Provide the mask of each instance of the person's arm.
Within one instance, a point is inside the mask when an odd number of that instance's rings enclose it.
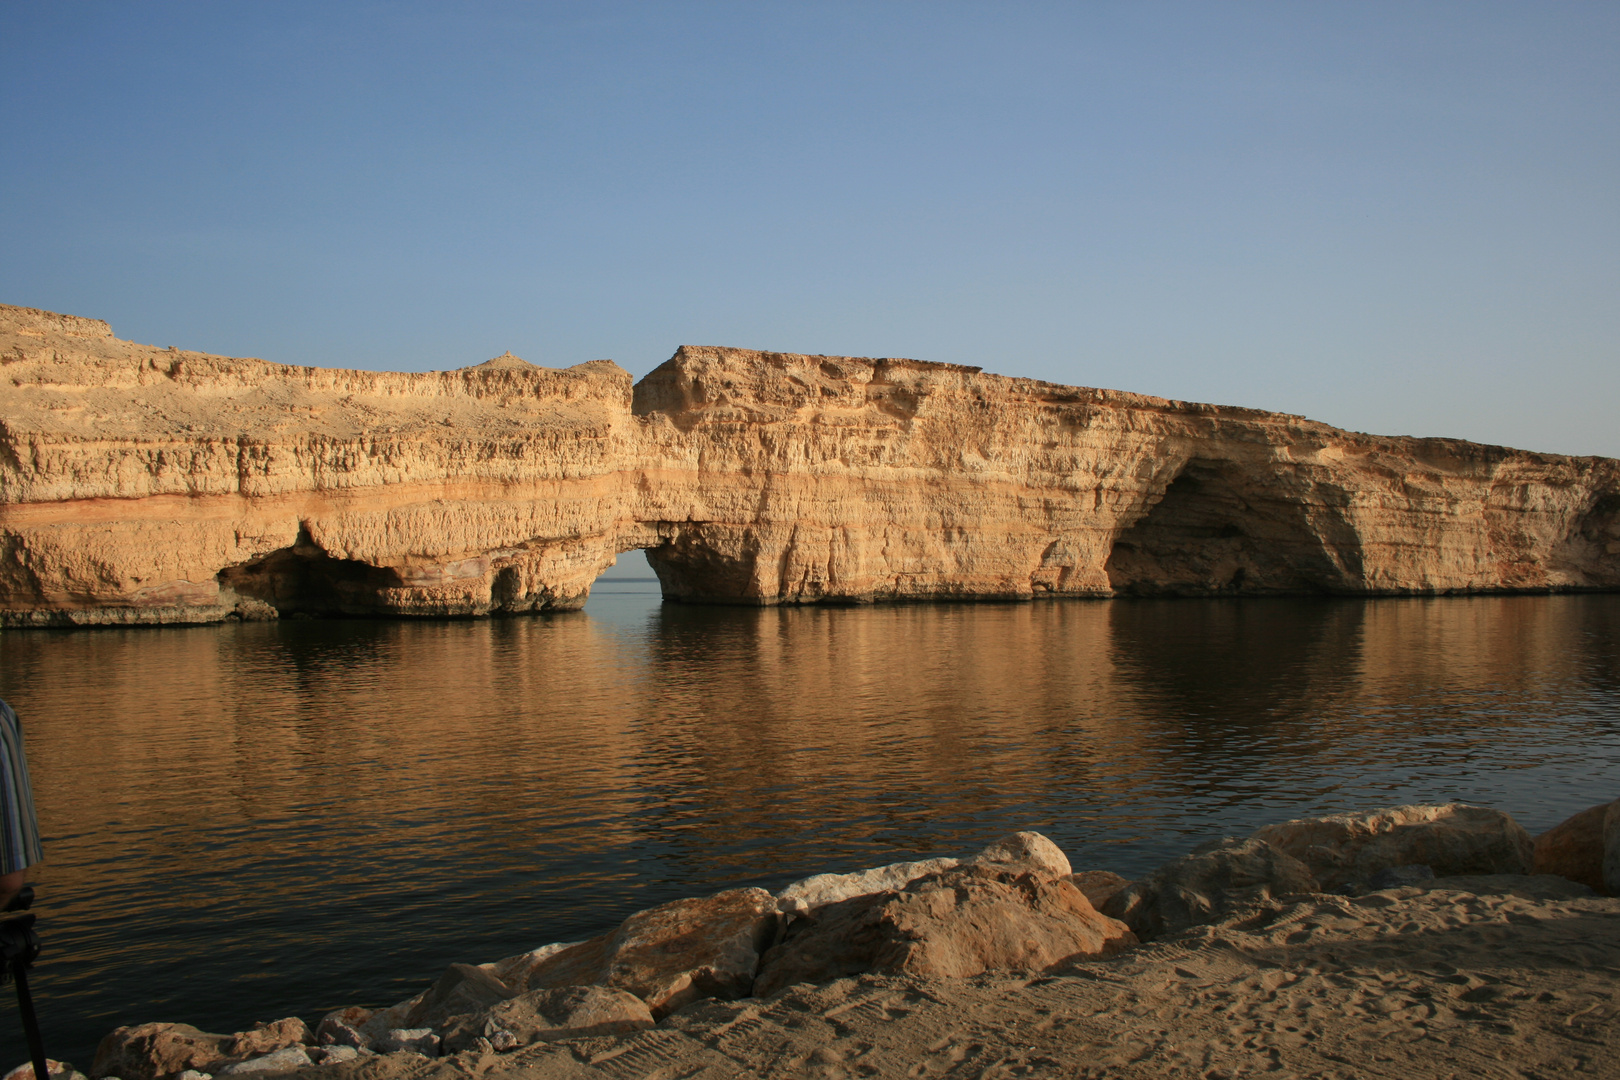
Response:
[[[0,876],[0,911],[4,910],[14,896],[21,890],[25,883],[26,873],[25,869]]]

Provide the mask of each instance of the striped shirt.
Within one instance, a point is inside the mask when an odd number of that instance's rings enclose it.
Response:
[[[0,875],[22,870],[42,860],[42,849],[19,721],[11,706],[0,700]]]

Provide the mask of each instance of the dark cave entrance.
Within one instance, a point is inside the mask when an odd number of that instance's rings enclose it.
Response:
[[[359,561],[334,558],[316,544],[307,531],[301,529],[293,546],[275,551],[258,559],[222,570],[218,575],[220,586],[234,591],[239,597],[260,601],[276,609],[281,616],[305,615],[316,616],[369,615],[378,613],[377,595],[382,590],[399,587],[402,583],[395,571]]]
[[[1361,562],[1358,538],[1334,502],[1339,493],[1321,491],[1289,472],[1258,477],[1253,469],[1232,462],[1193,460],[1174,479],[1159,502],[1117,538],[1105,567],[1115,593],[1132,596],[1298,595],[1335,593],[1360,589]]]

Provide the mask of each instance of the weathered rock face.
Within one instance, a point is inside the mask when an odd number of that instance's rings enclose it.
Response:
[[[232,1076],[259,1073],[284,1073],[311,1066],[314,1062],[302,1045],[292,1045],[225,1066],[219,1069],[220,1075]]]
[[[851,873],[823,873],[793,883],[776,893],[779,911],[788,914],[804,914],[821,907],[855,897],[887,891],[898,891],[916,879],[956,867],[960,862],[952,857],[899,863]]]
[[[1037,869],[990,863],[974,863],[915,880],[899,891],[860,896],[817,909],[789,926],[785,940],[765,954],[752,991],[761,998],[799,982],[823,982],[863,972],[966,978],[989,970],[1042,971],[1068,958],[1103,956],[1136,941],[1123,924],[1098,913],[1068,878]]]
[[[441,1027],[452,1016],[481,1011],[515,996],[515,992],[499,978],[477,966],[457,963],[450,965],[401,1023],[402,1028]]]
[[[1115,872],[1097,870],[1075,872],[1069,876],[1069,881],[1084,894],[1092,905],[1100,911],[1113,896],[1131,884],[1129,880]]]
[[[1524,453],[1448,440],[1369,437],[1284,415],[992,376],[966,366],[684,347],[632,389],[630,375],[606,360],[553,371],[508,356],[458,371],[406,374],[304,368],[135,345],[115,339],[105,322],[0,306],[0,621],[7,625],[192,622],[298,614],[475,615],[577,608],[617,552],[645,547],[669,598],[754,604],[1137,594],[1403,593],[1620,587],[1620,461]]]
[[[1148,939],[1217,920],[1242,907],[1279,896],[1314,892],[1318,884],[1305,864],[1260,839],[1227,839],[1202,846],[1109,895],[1101,910],[1105,915],[1118,919],[1140,938]]]
[[[1296,417],[993,376],[953,365],[685,348],[635,387],[634,410],[647,423],[644,456],[664,464],[639,514],[659,522],[664,543],[648,552],[669,596],[759,602],[1050,595],[1360,593],[1620,586],[1620,462],[1561,458],[1443,440],[1384,439],[1348,433]]]
[[[314,1035],[302,1019],[295,1016],[272,1022],[256,1024],[248,1031],[235,1034],[226,1049],[228,1056],[235,1058],[254,1057],[290,1047],[314,1043]]]
[[[1422,863],[1438,876],[1477,874],[1530,874],[1534,859],[1534,841],[1508,814],[1494,809],[1458,804],[1428,806],[1401,806],[1360,814],[1346,814],[1298,820],[1263,827],[1252,834],[1304,863],[1326,889],[1366,882],[1382,870]]]
[[[126,1080],[156,1080],[190,1069],[236,1073],[293,1068],[311,1063],[301,1047],[314,1041],[314,1035],[302,1019],[291,1017],[269,1023],[256,1023],[250,1030],[226,1035],[205,1033],[187,1024],[155,1023],[116,1028],[100,1042],[91,1072],[94,1077],[114,1076]]]
[[[190,1068],[207,1069],[228,1058],[228,1048],[233,1036],[206,1033],[188,1024],[151,1023],[115,1029],[104,1038],[98,1047],[91,1073],[93,1077],[115,1076],[125,1080],[155,1080]]]
[[[448,615],[577,608],[618,549],[631,378],[610,362],[552,372],[506,357],[463,371],[402,375],[301,368],[130,345],[113,338],[103,323],[4,307],[0,319],[0,606],[10,624],[203,621],[304,612]]]
[[[643,1000],[658,1018],[702,997],[735,998],[748,996],[760,956],[776,932],[776,900],[761,888],[732,889],[706,897],[677,900],[631,915],[613,932],[553,954],[525,974],[526,990],[595,985],[626,991]]]
[[[1576,814],[1534,839],[1533,872],[1537,874],[1554,874],[1585,885],[1599,893],[1607,892],[1603,876],[1605,820],[1612,804],[1604,803]]]

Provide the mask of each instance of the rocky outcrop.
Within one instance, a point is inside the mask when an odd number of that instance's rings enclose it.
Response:
[[[524,989],[551,989],[587,985],[626,990],[644,1001],[660,1017],[692,1001],[706,997],[735,998],[749,995],[761,954],[777,932],[776,900],[762,889],[732,889],[707,897],[678,900],[629,916],[615,931],[556,953],[526,972]]]
[[[1070,874],[1069,881],[1084,894],[1092,905],[1100,911],[1112,897],[1131,884],[1129,880],[1114,872],[1102,870],[1089,870]]]
[[[1201,940],[1209,924],[1250,929],[1270,926],[1309,936],[1318,924],[1286,925],[1280,913],[1295,901],[1379,909],[1426,890],[1509,893],[1531,898],[1588,896],[1591,889],[1562,877],[1485,869],[1437,878],[1429,866],[1403,862],[1415,849],[1452,855],[1477,868],[1523,858],[1506,814],[1456,805],[1397,808],[1286,823],[1279,838],[1311,839],[1304,850],[1332,873],[1350,865],[1361,875],[1358,900],[1321,895],[1310,867],[1259,837],[1214,841],[1134,882],[1102,870],[1073,871],[1066,854],[1038,832],[1014,833],[972,856],[915,877],[908,870],[928,863],[897,863],[863,874],[819,875],[782,890],[779,899],[753,888],[668,903],[628,917],[617,929],[588,941],[547,946],[485,965],[453,964],[426,990],[385,1010],[353,1006],[329,1012],[312,1031],[292,1018],[229,1035],[208,1034],[181,1023],[118,1028],[102,1041],[92,1073],[97,1078],[202,1080],[203,1074],[236,1075],[351,1062],[360,1075],[391,1075],[377,1054],[401,1054],[395,1073],[415,1072],[424,1056],[471,1053],[459,1061],[483,1073],[490,1055],[544,1042],[626,1035],[650,1027],[690,1030],[707,1016],[735,1018],[762,1002],[721,1004],[729,999],[772,997],[803,983],[825,984],[847,976],[957,979],[995,971],[1061,975],[1146,939],[1191,932],[1175,941]],[[839,888],[886,880],[886,887],[822,903],[805,882],[832,881]]]
[[[1326,890],[1367,883],[1376,873],[1391,868],[1421,864],[1439,876],[1478,874],[1529,874],[1534,861],[1534,841],[1508,814],[1490,808],[1455,804],[1402,806],[1361,814],[1345,814],[1298,820],[1263,827],[1252,834],[1303,863]]]
[[[205,1033],[190,1025],[171,1023],[147,1023],[117,1028],[108,1034],[99,1045],[91,1072],[94,1077],[116,1076],[124,1080],[155,1080],[190,1068],[209,1069],[226,1060],[230,1036]]]
[[[398,1026],[405,1029],[442,1027],[450,1017],[480,1011],[515,997],[515,992],[499,978],[477,966],[457,963],[450,966],[419,1001],[409,1011]]]
[[[271,1074],[290,1072],[316,1064],[302,1045],[294,1045],[226,1065],[218,1071],[223,1076],[251,1075],[256,1073]]]
[[[548,370],[507,355],[465,370],[407,374],[307,368],[137,345],[116,339],[105,322],[0,306],[0,622],[12,626],[201,622],[306,614],[475,615],[576,609],[618,552],[645,547],[668,598],[755,604],[1054,596],[1416,593],[1620,588],[1620,461],[1521,452],[1448,440],[1368,437],[1285,415],[995,376],[957,365],[684,347],[638,384],[608,360]]]
[[[858,872],[842,874],[820,874],[789,884],[776,894],[778,909],[787,915],[806,915],[820,908],[845,900],[886,892],[898,892],[914,881],[959,867],[960,861],[952,857],[897,863]],[[973,857],[972,865],[999,866],[1015,870],[1034,870],[1053,877],[1062,877],[1072,872],[1065,854],[1046,837],[1036,832],[1020,831],[1003,838]]]
[[[1042,972],[1063,960],[1107,955],[1136,942],[1125,925],[1099,913],[1064,875],[986,862],[949,870],[908,883],[902,890],[857,897],[820,908],[790,925],[785,940],[763,957],[753,994],[764,997],[801,982],[824,982],[862,972],[924,976],[966,977],[992,970]]]
[[[1001,838],[965,863],[950,858],[895,864],[856,874],[816,876],[788,886],[776,895],[780,909],[793,917],[782,940],[762,958],[753,987],[755,996],[764,996],[798,982],[817,982],[865,972],[963,977],[990,970],[1040,971],[1068,958],[1106,955],[1135,941],[1123,925],[1099,914],[1073,881],[1069,859],[1051,840],[1037,832],[1020,831]]]
[[[842,874],[825,873],[816,875],[791,884],[775,894],[779,910],[787,914],[807,914],[816,909],[851,898],[887,891],[898,891],[914,880],[957,867],[958,860],[951,858],[934,859],[897,863],[858,872]]]
[[[229,1057],[246,1059],[314,1042],[313,1033],[302,1019],[292,1017],[273,1022],[256,1024],[248,1031],[235,1034],[226,1049]]]
[[[1537,874],[1554,874],[1585,885],[1600,893],[1610,892],[1604,881],[1605,823],[1612,804],[1604,803],[1587,809],[1567,819],[1535,838],[1533,854],[1533,872]]]
[[[289,1018],[270,1023],[257,1024],[247,1031],[228,1035],[209,1034],[187,1024],[153,1023],[115,1029],[101,1041],[91,1072],[96,1077],[116,1076],[124,1080],[154,1080],[191,1070],[234,1074],[258,1071],[281,1071],[312,1063],[302,1047],[315,1041],[312,1033],[302,1019]]]
[[[1275,898],[1318,891],[1318,883],[1304,864],[1260,839],[1224,839],[1201,846],[1110,895],[1102,907],[1103,913],[1118,920],[1140,938],[1149,939],[1215,921],[1243,907]]]

